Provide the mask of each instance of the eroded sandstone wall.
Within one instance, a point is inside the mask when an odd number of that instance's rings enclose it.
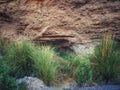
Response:
[[[45,5],[42,7],[37,5],[37,1],[33,0],[32,2],[26,2],[26,0],[1,0],[0,3],[0,33],[1,31],[3,37],[8,40],[17,40],[22,37],[25,37],[31,40],[41,41],[44,42],[49,41],[53,42],[60,41],[62,40],[67,42],[61,44],[61,45],[66,46],[68,46],[74,43],[87,43],[99,40],[101,37],[102,33],[110,31],[113,33],[118,41],[120,40],[120,1],[118,0],[55,0],[49,5]]]

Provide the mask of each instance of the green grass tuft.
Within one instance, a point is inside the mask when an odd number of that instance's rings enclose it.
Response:
[[[13,78],[15,77],[10,76],[10,68],[2,57],[0,57],[0,90],[17,90],[17,85],[16,78]]]
[[[32,55],[33,49],[33,45],[30,45],[32,44],[25,41],[22,41],[22,42],[11,44],[8,48],[6,52],[7,52],[5,56],[4,57],[6,60],[8,64],[11,68],[11,72],[13,76],[18,78],[19,77],[23,77],[27,75],[30,75],[31,74],[33,70],[33,66],[34,62],[31,57]]]
[[[43,79],[46,84],[49,85],[55,80],[58,72],[57,67],[58,69],[58,62],[57,64],[55,53],[52,48],[45,46],[43,47],[37,47],[33,55],[33,59],[35,60],[34,68],[35,67],[37,71],[36,72],[37,76],[38,76]]]
[[[120,56],[118,54],[119,52],[117,50],[116,45],[112,36],[110,33],[108,33],[104,35],[103,38],[102,42],[98,45],[96,46],[94,55],[93,56],[91,59],[92,64],[95,76],[97,77],[101,77],[106,83],[112,80],[117,77],[117,73],[119,72],[120,66]]]
[[[91,65],[89,60],[88,57],[81,57],[77,55],[71,54],[66,54],[68,55],[64,55],[64,57],[63,57],[65,61],[66,66],[65,64],[63,68],[62,66],[62,69],[61,69],[63,73],[66,73],[75,80],[76,80],[79,86],[81,86],[85,83],[90,84],[92,83],[92,74]]]

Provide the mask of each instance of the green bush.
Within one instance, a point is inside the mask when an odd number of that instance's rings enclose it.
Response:
[[[57,68],[58,70],[58,64],[56,60],[55,52],[49,47],[45,46],[47,47],[37,47],[33,55],[33,58],[35,62],[34,67],[36,68],[36,72],[35,72],[39,78],[40,76],[41,80],[42,78],[44,82],[48,85],[50,85],[56,78],[58,72]]]
[[[65,73],[67,73],[69,76],[74,77],[76,75],[77,69],[80,63],[80,57],[76,55],[68,54],[67,54],[63,56],[65,65],[60,68],[62,68],[62,72]],[[73,71],[74,71],[74,72],[73,73]]]
[[[28,42],[22,41],[22,42],[11,44],[7,50],[7,52],[5,56],[4,57],[6,60],[8,64],[11,68],[11,73],[13,76],[19,78],[17,77],[22,77],[28,75],[30,75],[33,71],[33,66],[34,62],[31,57],[33,52],[33,46],[32,44]]]
[[[89,85],[92,84],[92,78],[93,76],[90,63],[89,61],[81,61],[79,67],[77,71],[77,82],[80,86],[81,85],[85,83]]]
[[[10,71],[11,69],[11,75],[18,78],[20,77],[29,76],[32,74],[36,75],[34,76],[38,76],[48,85],[49,85],[55,80],[58,70],[59,63],[58,62],[56,59],[57,59],[54,51],[49,47],[36,46],[31,43],[26,41],[21,41],[23,42],[17,42],[16,44],[16,42],[12,44],[7,48],[6,55],[4,57],[8,64],[11,68]]]
[[[94,54],[92,58],[90,59],[93,67],[94,72],[94,76],[97,77],[101,77],[103,81],[104,80],[106,82],[108,82],[112,80],[117,77],[117,73],[119,72],[120,66],[120,56],[118,54],[119,52],[117,50],[116,45],[112,36],[109,32],[107,35],[106,33],[103,37],[103,38],[102,42],[98,45],[96,46]]]
[[[87,57],[83,57],[83,58],[79,56],[75,55],[71,55],[73,54],[69,55],[65,55],[64,57],[66,66],[65,64],[63,68],[62,66],[62,71],[63,73],[67,73],[68,75],[76,80],[79,85],[81,85],[85,83],[91,84],[92,82],[92,72],[90,62],[88,58]]]
[[[27,85],[24,81],[23,83],[18,84],[18,90],[27,90]]]
[[[0,76],[0,89],[3,90],[17,90],[17,84],[16,79],[10,76],[6,75],[4,76]]]
[[[11,77],[9,73],[10,69],[7,65],[5,61],[1,58],[0,59],[0,90],[17,90],[17,83],[15,78]]]

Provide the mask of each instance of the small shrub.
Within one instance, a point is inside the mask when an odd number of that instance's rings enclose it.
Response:
[[[0,89],[3,90],[17,90],[17,84],[16,79],[10,76],[6,75],[1,77],[0,75]]]
[[[27,90],[27,85],[24,81],[23,83],[21,83],[17,86],[19,86],[18,89],[19,90]]]
[[[56,61],[56,56],[54,51],[49,47],[43,47],[35,46],[31,43],[26,41],[21,41],[23,42],[15,43],[11,44],[11,46],[9,46],[6,52],[7,52],[5,56],[4,57],[6,60],[8,64],[11,68],[11,75],[18,78],[20,77],[27,76],[25,75],[30,76],[32,74],[33,74],[40,77],[47,85],[50,85],[55,79],[57,74],[57,70],[59,65],[58,66],[58,61]]]
[[[62,68],[62,72],[67,73],[69,76],[74,77],[77,71],[77,69],[80,63],[80,57],[76,55],[68,54],[64,55],[63,57],[65,61],[64,62],[66,65]],[[72,72],[73,71],[75,72]]]
[[[11,68],[11,74],[16,77],[19,78],[17,77],[22,77],[28,75],[30,75],[31,74],[33,70],[33,66],[34,62],[31,57],[33,52],[33,45],[31,45],[31,43],[23,41],[19,43],[15,43],[11,45],[8,49],[6,54],[4,58],[5,58],[8,64]]]
[[[91,84],[92,82],[92,72],[90,62],[88,58],[86,57],[81,58],[80,56],[74,55],[70,54],[72,55],[65,55],[64,58],[66,62],[66,66],[65,64],[64,68],[62,68],[62,72],[66,73],[77,81],[78,84],[81,85],[85,83]]]
[[[85,61],[81,62],[77,71],[77,81],[79,85],[85,84],[85,83],[89,85],[92,84],[92,76],[93,78],[92,73],[91,66],[89,61]]]
[[[17,84],[16,79],[10,76],[9,72],[10,70],[8,69],[10,69],[2,58],[0,58],[0,90],[17,90]]]
[[[108,82],[115,78],[120,68],[120,56],[118,56],[118,52],[116,48],[116,45],[112,36],[109,32],[107,35],[106,33],[103,37],[103,38],[102,42],[98,45],[96,46],[94,55],[93,56],[90,60],[91,60],[94,72],[94,76],[99,77],[101,77],[103,81],[104,80],[106,82]]]
[[[44,82],[48,85],[50,85],[56,78],[57,73],[58,71],[57,72],[58,63],[57,63],[55,54],[53,50],[49,47],[37,47],[33,55],[33,59],[35,60],[35,64],[34,67],[36,68],[36,72],[35,72],[39,78],[40,76],[41,80],[42,78]]]

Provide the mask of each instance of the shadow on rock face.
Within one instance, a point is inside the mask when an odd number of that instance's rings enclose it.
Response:
[[[83,0],[75,1],[75,0],[70,3],[72,4],[74,8],[79,8],[89,3],[90,0]]]
[[[0,12],[0,21],[4,21],[10,23],[11,23],[13,19],[8,15],[6,13]]]

